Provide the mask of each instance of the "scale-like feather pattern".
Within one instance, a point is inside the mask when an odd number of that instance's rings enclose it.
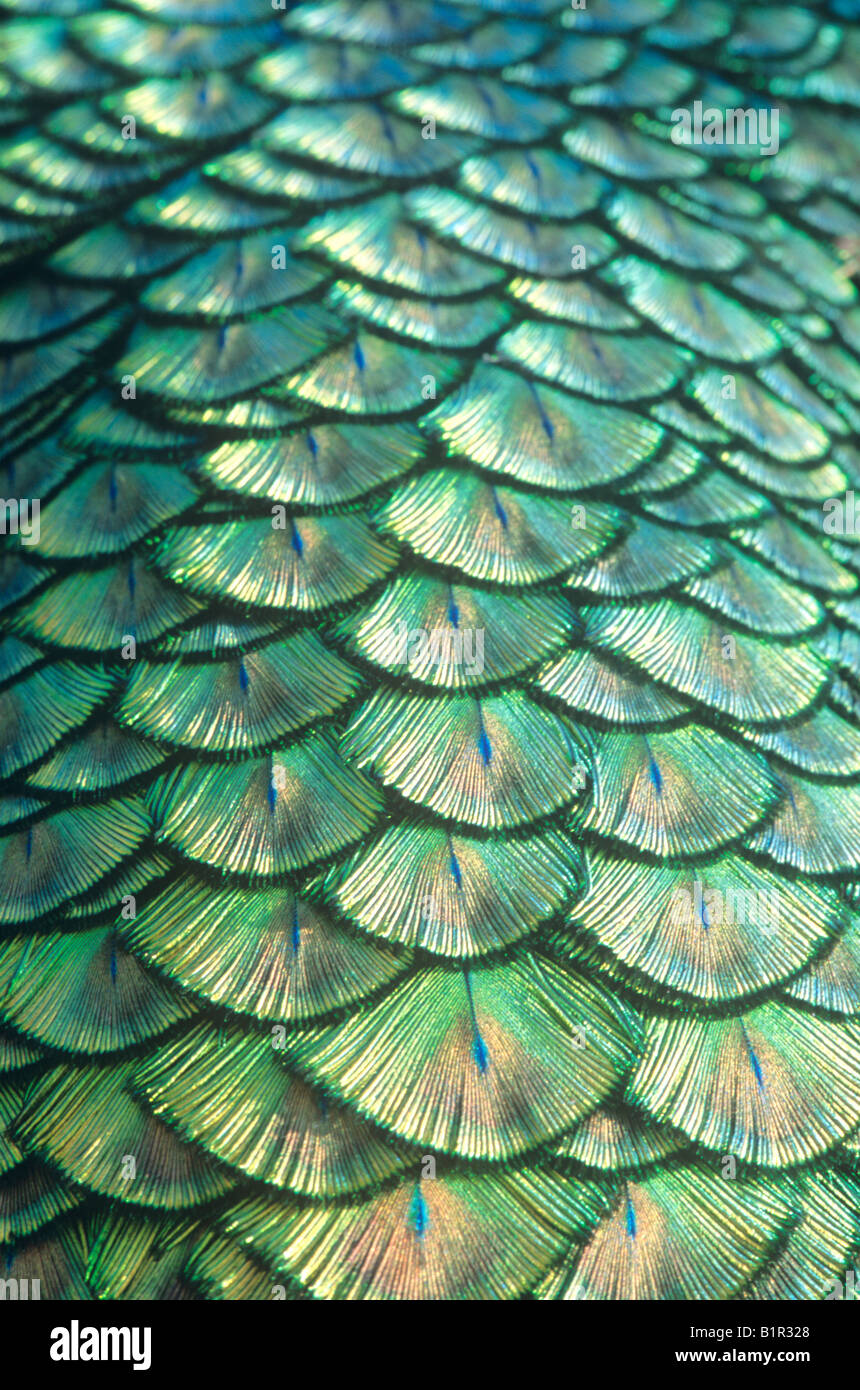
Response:
[[[414,0],[317,0],[249,7],[243,0],[4,0],[0,48],[0,920],[0,1253],[5,1277],[40,1279],[43,1298],[246,1299],[370,1299],[819,1299],[841,1278],[857,1250],[860,1099],[860,552],[857,541],[860,403],[857,195],[858,17],[852,0],[745,5],[738,0]],[[695,130],[697,103],[721,128]]]

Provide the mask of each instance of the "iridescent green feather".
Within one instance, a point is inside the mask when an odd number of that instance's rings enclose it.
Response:
[[[860,575],[855,492],[860,492],[857,160],[860,38],[853,0],[745,5],[738,0],[410,0],[312,0],[258,11],[241,0],[5,0],[0,49],[0,767],[0,1251],[4,1279],[40,1280],[41,1298],[208,1300],[814,1300],[841,1295],[860,1246]],[[698,103],[725,123],[710,139],[677,125]],[[766,149],[764,123],[779,110],[779,141]]]

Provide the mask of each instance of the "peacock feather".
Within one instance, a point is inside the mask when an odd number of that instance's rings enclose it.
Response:
[[[860,514],[860,309],[853,277],[859,265],[860,13],[855,0],[303,0],[1,0],[0,54],[0,466],[2,478],[0,697],[0,1253],[7,1278],[39,1279],[46,1299],[814,1299],[832,1296],[860,1247]]]

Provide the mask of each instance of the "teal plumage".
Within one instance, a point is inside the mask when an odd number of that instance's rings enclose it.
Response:
[[[40,1280],[44,1299],[821,1299],[837,1286],[860,1243],[860,564],[855,521],[860,410],[857,169],[860,30],[856,0],[746,6],[739,0],[304,0],[131,0],[112,10],[85,0],[3,0],[0,34],[0,610],[0,1253],[7,1276]],[[697,110],[719,128],[700,139],[677,122]]]

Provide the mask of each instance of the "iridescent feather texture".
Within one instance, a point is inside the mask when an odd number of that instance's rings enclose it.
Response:
[[[0,1],[0,776],[0,1255],[7,1278],[40,1279],[44,1299],[820,1300],[837,1288],[860,1243],[860,455],[851,440],[860,423],[858,15],[850,0],[746,4],[741,0],[300,0]]]

